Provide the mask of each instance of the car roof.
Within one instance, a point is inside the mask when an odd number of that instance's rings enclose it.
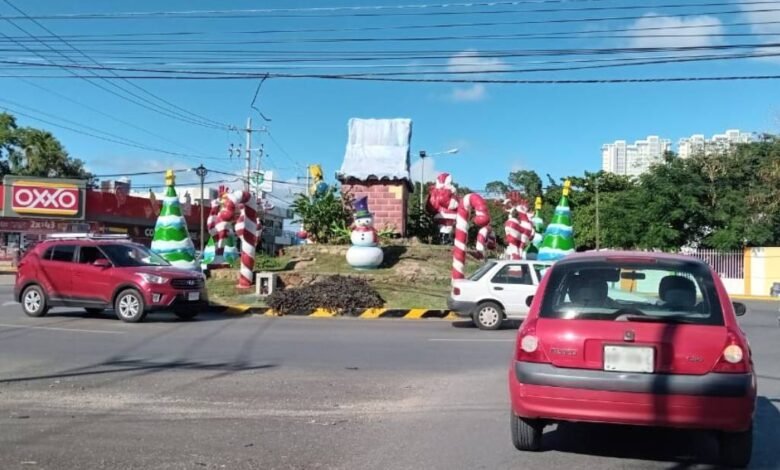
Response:
[[[649,261],[662,261],[679,263],[681,262],[706,264],[705,262],[695,257],[685,255],[659,252],[633,251],[602,250],[604,251],[590,251],[575,253],[571,254],[560,260],[555,264],[564,264],[594,261],[606,261],[613,260],[617,261],[626,260]]]

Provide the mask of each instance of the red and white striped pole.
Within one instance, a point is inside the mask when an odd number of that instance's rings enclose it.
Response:
[[[239,236],[242,240],[241,249],[239,288],[249,288],[253,285],[254,279],[254,274],[255,252],[257,240],[257,220],[256,197],[254,193],[244,192],[242,196],[241,229]]]
[[[482,229],[490,224],[490,217],[488,211],[487,205],[484,200],[480,195],[474,193],[470,193],[463,198],[458,208],[455,227],[455,236],[451,276],[454,279],[464,279],[464,272],[468,240],[469,218],[473,207],[475,214],[473,219],[473,223]]]

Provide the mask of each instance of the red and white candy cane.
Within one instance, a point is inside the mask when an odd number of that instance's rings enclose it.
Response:
[[[242,192],[240,201],[241,213],[236,224],[236,233],[242,239],[241,250],[239,288],[248,288],[252,286],[254,278],[254,272],[255,252],[257,240],[257,221],[256,198],[254,194],[247,192]]]
[[[473,223],[481,229],[489,226],[490,220],[487,205],[483,198],[479,195],[474,193],[470,193],[463,198],[458,208],[455,229],[455,238],[453,252],[453,258],[451,275],[452,279],[463,279],[465,264],[468,239],[469,219],[472,209],[475,213]]]
[[[216,243],[218,238],[218,232],[217,227],[220,204],[219,199],[215,199],[211,201],[211,206],[208,218],[206,223],[209,235],[215,240],[215,253],[214,264],[221,263],[222,259],[223,251],[219,249]]]
[[[528,211],[528,203],[516,192],[510,192],[504,202],[505,210],[509,212],[510,216],[505,224],[506,245],[505,257],[512,260],[516,260],[521,259],[526,245],[533,239],[535,232],[534,226],[530,219]]]
[[[497,242],[495,234],[489,225],[480,229],[477,234],[476,245],[475,244],[476,251],[475,256],[479,259],[485,259],[488,250],[495,250]]]

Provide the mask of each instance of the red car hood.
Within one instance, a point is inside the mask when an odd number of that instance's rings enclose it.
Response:
[[[195,278],[200,277],[200,273],[196,271],[176,268],[168,266],[149,266],[147,267],[128,267],[122,269],[131,270],[137,273],[144,273],[171,278]]]

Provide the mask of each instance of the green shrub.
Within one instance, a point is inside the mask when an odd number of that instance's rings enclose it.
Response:
[[[377,291],[365,280],[359,278],[340,276],[330,276],[322,280],[307,286],[276,291],[267,300],[268,305],[278,313],[286,315],[307,315],[318,308],[322,308],[335,311],[342,315],[355,315],[368,308],[376,308],[384,306],[384,301]]]

